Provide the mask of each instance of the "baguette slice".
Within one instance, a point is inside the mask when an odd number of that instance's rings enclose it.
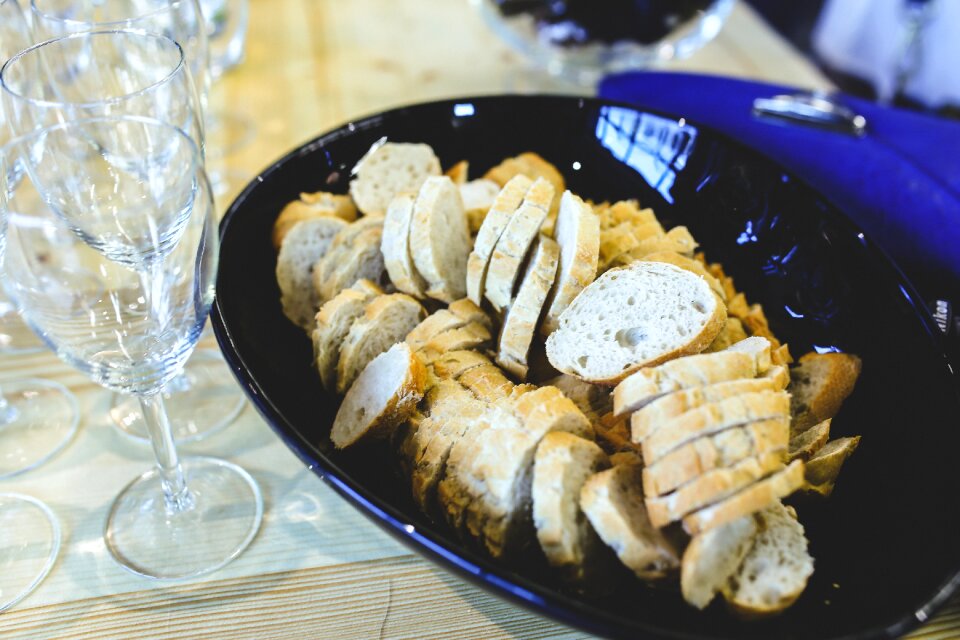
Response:
[[[580,492],[580,507],[603,542],[613,549],[622,563],[642,579],[659,578],[680,565],[677,553],[662,535],[650,522],[644,506],[640,480],[641,466],[637,464],[621,464],[592,476],[584,484]]]
[[[542,235],[536,243],[526,271],[521,281],[519,289],[505,316],[499,338],[497,363],[506,370],[521,380],[526,379],[528,368],[527,357],[547,295],[554,283],[559,257],[559,248],[556,242]]]
[[[791,410],[794,417],[794,433],[799,433],[816,424],[837,414],[844,400],[852,393],[862,367],[861,359],[853,354],[839,353],[828,353],[820,354],[812,352],[801,357],[798,365],[791,369],[791,383],[789,389],[792,395]]]
[[[329,258],[340,263],[324,281],[318,282],[314,277],[314,289],[321,304],[332,298],[343,289],[351,286],[359,280],[366,279],[376,283],[389,284],[380,247],[383,231],[382,226],[371,228],[356,236],[349,251],[342,252],[338,251],[336,259],[328,255],[321,263]],[[330,269],[323,270],[315,268],[314,276]]]
[[[714,341],[705,349],[704,353],[711,353],[725,350],[734,344],[748,338],[741,321],[737,318],[728,316],[726,325]]]
[[[546,217],[553,195],[553,188],[549,182],[542,178],[536,180],[530,188],[516,213],[511,216],[491,255],[488,268],[485,292],[486,298],[497,312],[504,310],[510,303],[521,266]]]
[[[281,303],[284,313],[291,321],[308,331],[312,331],[315,317],[320,301],[311,283],[316,262],[322,259],[330,248],[336,234],[347,227],[347,223],[337,218],[325,217],[299,222],[287,231],[277,259],[276,276],[281,293]]]
[[[463,373],[458,380],[460,384],[472,392],[478,399],[495,404],[507,397],[515,385],[505,376],[500,368],[495,365],[491,364],[473,368]]]
[[[469,172],[469,162],[466,160],[461,160],[447,169],[443,174],[447,176],[458,186],[466,184]]]
[[[665,235],[653,235],[640,241],[638,246],[628,251],[627,255],[631,258],[641,260],[652,253],[665,252],[672,252],[688,256],[692,256],[698,244],[685,226],[680,226],[670,229]]]
[[[827,443],[830,433],[831,419],[827,419],[796,436],[791,438],[788,449],[790,461],[797,458],[807,461],[821,449]]]
[[[471,235],[478,233],[501,188],[499,184],[487,179],[479,179],[458,185],[468,220],[468,224]]]
[[[313,332],[314,357],[324,388],[332,391],[336,389],[337,362],[339,362],[341,346],[353,323],[362,316],[366,307],[374,297],[383,293],[377,286],[365,280],[361,286],[345,289],[322,306],[316,317],[316,327]]]
[[[428,316],[409,332],[404,340],[416,351],[423,349],[428,342],[444,332],[461,327],[468,324],[468,320],[452,312],[448,309],[440,309]]]
[[[726,316],[724,305],[701,278],[670,264],[638,262],[623,268],[608,271],[581,292],[561,316],[559,328],[547,338],[546,351],[551,364],[559,370],[596,383],[614,385],[638,369],[655,365],[684,355],[697,353],[710,344],[725,324]]]
[[[490,257],[502,234],[534,182],[525,176],[517,175],[508,181],[495,198],[480,228],[473,248],[468,259],[467,274],[467,295],[476,305],[480,305],[484,297]]]
[[[628,377],[615,388],[613,394],[614,414],[623,415],[640,409],[661,396],[680,390],[745,378],[754,378],[757,373],[757,359],[748,353],[724,351],[715,353],[695,355],[677,359],[655,367],[642,369]]]
[[[599,205],[595,207],[595,212],[600,220],[602,229],[606,230],[628,221],[635,226],[639,226],[658,221],[652,208],[640,209],[638,200],[628,200],[626,201],[619,201],[611,205]]]
[[[763,374],[767,372],[772,365],[772,360],[771,356],[772,346],[771,342],[766,338],[757,336],[753,336],[735,343],[728,348],[728,351],[747,353],[753,355],[756,361],[758,374]]]
[[[414,265],[409,240],[416,195],[411,193],[400,193],[389,203],[384,220],[384,228],[381,244],[385,267],[390,278],[397,290],[420,299],[424,298],[427,284]]]
[[[777,390],[785,390],[788,388],[790,381],[790,377],[789,368],[784,365],[773,365],[762,377],[772,379]]]
[[[423,348],[422,353],[431,363],[451,350],[482,349],[490,346],[492,338],[490,332],[480,323],[470,323],[460,327],[446,331],[429,340]]]
[[[475,322],[483,325],[488,329],[493,329],[493,322],[488,314],[470,300],[466,298],[452,302],[447,309],[469,323]]]
[[[440,163],[430,146],[423,144],[399,143],[388,142],[375,144],[357,164],[354,169],[354,177],[350,184],[350,194],[360,210],[367,215],[383,216],[394,197],[403,192],[417,192],[428,177],[441,175]]]
[[[802,593],[814,569],[814,562],[808,551],[808,545],[803,528],[790,508],[777,501],[769,507],[759,512],[757,516],[760,526],[752,547],[745,557],[740,567],[724,587],[723,594],[729,606],[742,617],[754,618],[776,614],[793,604]]]
[[[367,305],[362,316],[353,323],[343,344],[337,371],[337,391],[342,394],[346,392],[371,360],[398,342],[402,341],[409,332],[424,317],[424,310],[416,300],[404,294],[388,294],[376,298]]]
[[[804,470],[804,463],[798,460],[792,462],[783,470],[753,484],[723,501],[700,510],[683,518],[683,526],[689,535],[694,536],[713,528],[763,509],[784,498],[803,486]]]
[[[556,387],[576,404],[581,411],[595,422],[602,416],[611,412],[612,408],[612,399],[607,388],[585,382],[578,378],[567,374],[561,374],[546,380],[543,384]]]
[[[860,441],[860,436],[856,436],[837,439],[828,443],[809,460],[806,469],[806,489],[827,497],[831,494],[840,471],[844,463],[855,451]]]
[[[642,261],[661,262],[670,263],[703,278],[721,300],[726,300],[726,292],[718,280],[711,275],[702,262],[673,251],[656,251],[643,256]]]
[[[370,233],[370,229],[383,229],[383,219],[379,217],[373,217],[367,216],[347,225],[336,234],[328,250],[324,256],[315,266],[313,272],[313,286],[318,292],[323,282],[332,277],[336,270],[341,267],[348,255],[354,250],[357,238],[363,234]]]
[[[484,177],[497,183],[503,185],[518,175],[526,176],[532,180],[543,179],[551,184],[555,193],[560,194],[565,190],[565,184],[563,176],[555,166],[534,152],[524,152],[515,157],[505,159],[498,165],[488,170]]]
[[[582,581],[602,567],[599,555],[603,552],[602,543],[579,506],[580,490],[588,478],[609,466],[607,455],[593,442],[566,432],[552,432],[544,436],[536,451],[533,468],[532,495],[533,520],[538,541],[550,564],[561,569],[567,579]]]
[[[744,394],[716,402],[706,404],[686,412],[668,422],[648,437],[642,444],[644,459],[647,464],[652,464],[674,449],[697,438],[719,432],[731,427],[756,421],[789,416],[789,395],[784,392],[773,392],[765,391]]]
[[[447,176],[428,178],[421,188],[416,199],[410,228],[409,243],[415,267],[426,281],[428,286],[426,294],[430,297],[449,303],[465,296],[467,260],[472,246],[464,206],[458,189]]]
[[[541,331],[545,337],[557,329],[561,313],[569,306],[579,293],[595,279],[597,269],[599,252],[599,220],[588,205],[569,191],[565,191],[561,197],[559,211],[555,227],[555,237],[559,247],[559,263],[555,281],[549,295]]]
[[[288,203],[281,212],[274,223],[272,239],[274,248],[279,250],[288,231],[297,223],[305,220],[324,217],[335,217],[348,222],[355,221],[357,214],[356,208],[349,196],[339,195],[322,192],[314,193],[301,193],[299,198]]]
[[[777,390],[775,381],[768,378],[750,378],[717,383],[706,386],[680,390],[660,397],[640,409],[631,416],[631,428],[632,440],[637,443],[641,443],[662,425],[688,411],[710,403],[716,402],[747,393]]]
[[[647,497],[645,502],[650,519],[654,526],[663,527],[696,510],[715,503],[743,489],[749,485],[784,468],[783,458],[780,452],[769,452],[759,456],[747,458],[728,468],[713,470],[683,485],[668,495],[659,497]]]
[[[411,416],[423,395],[426,372],[422,364],[406,343],[397,343],[371,361],[364,369],[344,398],[335,418],[331,432],[331,438],[336,447],[342,449],[362,441],[388,438],[396,427]]]
[[[753,546],[753,542],[758,530],[757,519],[753,516],[746,516],[710,530],[693,538],[684,552],[681,565],[681,588],[684,599],[690,604],[700,609],[705,608],[713,599],[717,593],[727,585],[729,579],[738,569]]]

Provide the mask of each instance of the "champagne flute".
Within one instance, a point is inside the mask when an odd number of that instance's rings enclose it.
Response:
[[[24,131],[79,117],[113,114],[151,116],[173,124],[187,131],[201,147],[204,141],[200,104],[183,48],[168,37],[154,33],[123,30],[72,33],[40,44],[16,56],[0,73],[10,111],[15,115],[15,128]],[[183,372],[164,392],[170,402],[170,417],[176,441],[183,443],[201,439],[224,428],[236,418],[245,405],[245,400],[233,380],[226,365],[215,351],[201,349],[186,366]],[[137,401],[121,394],[114,394],[109,412],[113,423],[123,434],[147,444],[147,429]],[[178,24],[159,10],[149,14],[155,21],[164,16],[164,23]],[[121,6],[132,4],[132,0],[118,0],[107,4],[118,11]],[[76,17],[69,22],[73,27],[80,23]],[[146,0],[153,7],[155,0]]]
[[[54,456],[69,443],[76,431],[79,419],[79,412],[75,398],[64,386],[53,382],[36,379],[23,379],[4,383],[0,389],[0,479],[12,476],[36,467]],[[13,0],[0,0],[0,55],[4,60],[30,43],[29,28],[18,4]],[[16,351],[40,344],[34,341],[24,342],[20,337],[30,332],[16,311],[16,307],[4,296],[0,296],[0,345],[8,351]],[[0,109],[0,148],[9,139],[8,129],[4,111]],[[14,514],[25,514],[29,519],[36,510],[12,509],[6,517],[0,512],[0,519],[14,518]],[[5,588],[0,568],[0,598],[14,590]],[[6,163],[13,177],[17,163],[15,158],[10,158]],[[49,536],[42,539],[49,541]]]
[[[118,563],[136,574],[159,579],[177,579],[201,575],[220,568],[244,550],[256,535],[264,510],[257,482],[242,468],[220,459],[202,457],[178,458],[161,391],[187,361],[201,333],[213,299],[218,247],[213,199],[198,147],[185,132],[160,121],[128,116],[77,119],[35,131],[10,143],[24,159],[25,172],[20,182],[0,188],[0,220],[3,226],[3,282],[28,323],[63,359],[106,388],[138,397],[158,465],[127,484],[110,508],[104,531],[106,546]],[[98,282],[73,300],[86,308],[79,315],[65,310],[65,293],[77,285],[62,274],[68,261],[86,265]]]

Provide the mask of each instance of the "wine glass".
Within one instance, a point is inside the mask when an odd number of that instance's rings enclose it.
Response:
[[[60,526],[56,517],[46,505],[33,497],[11,493],[0,493],[0,613],[10,608],[29,594],[50,572],[58,554],[61,542]]]
[[[183,49],[168,37],[153,33],[123,30],[72,33],[40,44],[13,58],[0,73],[9,109],[15,116],[17,130],[24,131],[80,117],[117,114],[155,117],[184,129],[201,146],[204,140],[200,106]],[[234,421],[246,403],[221,357],[209,350],[199,350],[178,378],[164,392],[170,402],[170,418],[176,441],[183,442],[198,440],[218,431]],[[121,394],[114,394],[109,413],[113,423],[123,433],[144,443],[148,442],[147,430],[137,402]],[[127,5],[132,0],[120,0],[109,5]]]
[[[0,480],[34,468],[53,457],[69,443],[76,431],[79,420],[79,412],[75,398],[66,388],[55,382],[36,379],[23,379],[4,383],[0,389]],[[29,28],[18,4],[13,0],[0,0],[0,55],[4,60],[30,43]],[[20,337],[27,333],[32,334],[20,318],[15,306],[4,296],[0,296],[0,310],[2,321],[0,332],[0,347],[10,351],[27,351],[33,342],[23,342]],[[0,147],[9,139],[4,110],[0,109]],[[16,162],[12,157],[6,164],[14,178]],[[0,598],[7,592],[0,581]]]
[[[178,458],[161,391],[187,361],[201,333],[213,299],[219,241],[212,196],[198,147],[185,132],[160,121],[128,116],[78,119],[35,131],[10,143],[23,158],[25,171],[19,183],[0,189],[0,222],[3,226],[3,282],[28,323],[61,358],[105,387],[138,398],[158,465],[127,484],[110,508],[104,531],[106,546],[115,559],[129,571],[152,578],[176,579],[201,575],[221,567],[248,547],[262,520],[263,504],[258,484],[246,471],[226,461],[204,457]],[[84,306],[83,313],[69,313],[64,294],[77,285],[62,274],[67,260],[86,265],[97,278],[96,286],[72,298]]]

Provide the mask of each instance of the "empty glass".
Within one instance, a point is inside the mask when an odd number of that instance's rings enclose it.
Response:
[[[22,132],[74,118],[102,115],[140,115],[154,117],[187,131],[195,141],[202,145],[204,138],[200,115],[201,109],[183,49],[166,36],[138,31],[114,30],[70,34],[38,45],[13,58],[0,74],[9,111],[15,115],[15,128]],[[220,430],[233,421],[246,403],[222,359],[208,351],[202,351],[186,365],[183,374],[165,390],[170,403],[170,418],[175,439],[179,442],[198,440]],[[136,400],[115,394],[110,411],[111,420],[125,434],[146,443],[148,439],[147,429]],[[123,6],[132,9],[133,0],[107,3],[115,13]],[[81,3],[69,3],[79,12]],[[91,4],[83,7],[93,12],[96,7]],[[82,24],[75,16],[70,25]]]
[[[36,131],[11,142],[3,160],[19,155],[25,159],[23,179],[0,190],[0,221],[4,226],[3,282],[28,323],[62,359],[105,387],[138,397],[158,465],[132,481],[112,504],[104,529],[107,548],[120,564],[134,573],[155,578],[184,578],[214,571],[238,555],[254,538],[262,517],[262,498],[256,482],[243,469],[217,458],[178,458],[160,391],[187,361],[205,324],[214,294],[218,240],[212,197],[199,150],[190,137],[175,127],[154,120],[128,117],[80,119]],[[83,284],[64,275],[68,265],[83,265],[96,278]]]
[[[10,608],[31,592],[48,574],[56,559],[61,541],[60,527],[54,514],[45,504],[31,497],[19,494],[0,493],[0,612]]]
[[[214,81],[230,69],[240,63],[244,56],[249,9],[247,0],[200,0],[200,4],[206,20],[210,54],[210,72]]]

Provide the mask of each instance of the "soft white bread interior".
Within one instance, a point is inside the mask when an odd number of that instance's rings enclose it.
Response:
[[[756,518],[751,514],[712,529],[693,538],[684,552],[681,565],[681,589],[684,599],[690,604],[700,609],[705,608],[720,590],[726,586],[729,579],[738,569],[753,546],[753,542],[758,530]]]
[[[415,200],[409,236],[409,246],[416,269],[427,283],[426,295],[448,303],[464,297],[466,293],[466,274],[468,257],[472,245],[463,203],[458,187],[446,176],[428,178],[423,184]]]
[[[276,276],[281,295],[281,304],[284,314],[293,322],[307,331],[313,331],[314,317],[320,305],[312,284],[312,280],[315,263],[325,255],[330,247],[336,234],[348,225],[345,221],[332,217],[323,217],[299,222],[287,231],[278,255],[276,269]]]
[[[426,144],[386,142],[382,144],[375,144],[357,164],[354,168],[354,177],[350,183],[350,194],[359,209],[366,215],[383,216],[394,197],[403,192],[417,192],[427,178],[441,175],[440,162],[430,147]]]

